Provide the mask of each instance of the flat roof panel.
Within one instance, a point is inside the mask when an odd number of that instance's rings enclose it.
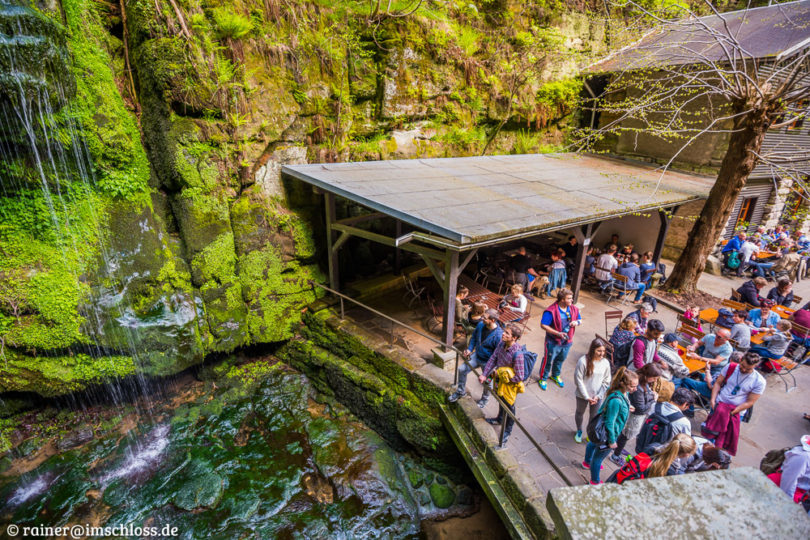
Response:
[[[564,228],[644,210],[659,208],[707,197],[714,180],[708,177],[668,171],[663,174],[656,168],[626,161],[585,154],[538,154],[323,164],[293,165],[283,166],[282,173],[391,216],[413,226],[456,242],[460,248],[484,241]]]

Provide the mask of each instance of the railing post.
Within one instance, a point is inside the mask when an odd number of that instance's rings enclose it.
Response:
[[[495,399],[498,401],[499,409],[499,415],[501,415],[501,426],[499,438],[499,446],[503,446],[504,442],[505,432],[505,428],[507,421],[508,416],[507,411],[503,409],[503,404],[500,403],[500,400]]]
[[[454,387],[458,385],[458,380],[459,374],[458,376],[459,364],[459,355],[458,351],[456,351],[455,360],[454,381],[453,383]]]
[[[393,321],[391,321],[390,339],[389,342],[389,348],[393,348],[394,346],[394,331],[395,325]]]
[[[344,301],[342,296],[339,297],[340,303],[340,314],[341,320],[345,320]]]

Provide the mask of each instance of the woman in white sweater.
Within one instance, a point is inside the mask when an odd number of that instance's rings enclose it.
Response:
[[[606,344],[598,337],[591,342],[588,353],[579,358],[575,369],[576,403],[575,421],[577,430],[575,436],[576,443],[582,443],[582,424],[585,410],[589,407],[589,420],[593,418],[598,411],[605,394],[611,383],[610,362],[605,358]]]

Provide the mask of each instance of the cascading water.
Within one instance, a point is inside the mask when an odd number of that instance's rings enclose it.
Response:
[[[0,247],[19,242],[21,228],[37,242],[51,247],[57,259],[45,261],[47,271],[58,273],[82,291],[81,308],[85,320],[80,323],[81,331],[57,347],[44,347],[36,352],[39,357],[51,355],[88,355],[91,359],[127,356],[138,366],[140,353],[134,334],[139,330],[123,297],[128,277],[118,275],[118,255],[111,252],[106,243],[102,201],[97,195],[93,164],[87,146],[71,109],[75,86],[63,30],[48,18],[27,7],[5,0],[0,0],[0,164],[0,214],[4,222],[0,232]],[[150,414],[151,406],[143,375],[137,375],[127,382],[134,384],[141,416]],[[14,346],[14,328],[24,324],[18,312],[4,317],[6,330],[2,347]],[[133,396],[114,380],[102,388],[117,404]],[[133,437],[128,450],[134,463],[145,450],[138,439]],[[85,277],[91,272],[104,277],[105,287],[87,287]],[[20,280],[34,280],[39,269],[33,265]],[[42,477],[31,478],[31,487],[43,483]],[[102,318],[102,308],[105,319],[112,313],[113,324]],[[113,349],[104,343],[117,343],[119,348]]]

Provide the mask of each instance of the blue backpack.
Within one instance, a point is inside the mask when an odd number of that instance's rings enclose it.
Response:
[[[522,350],[524,361],[524,375],[523,382],[526,382],[529,378],[538,357],[537,353],[533,352],[527,350],[525,345],[523,345]]]

